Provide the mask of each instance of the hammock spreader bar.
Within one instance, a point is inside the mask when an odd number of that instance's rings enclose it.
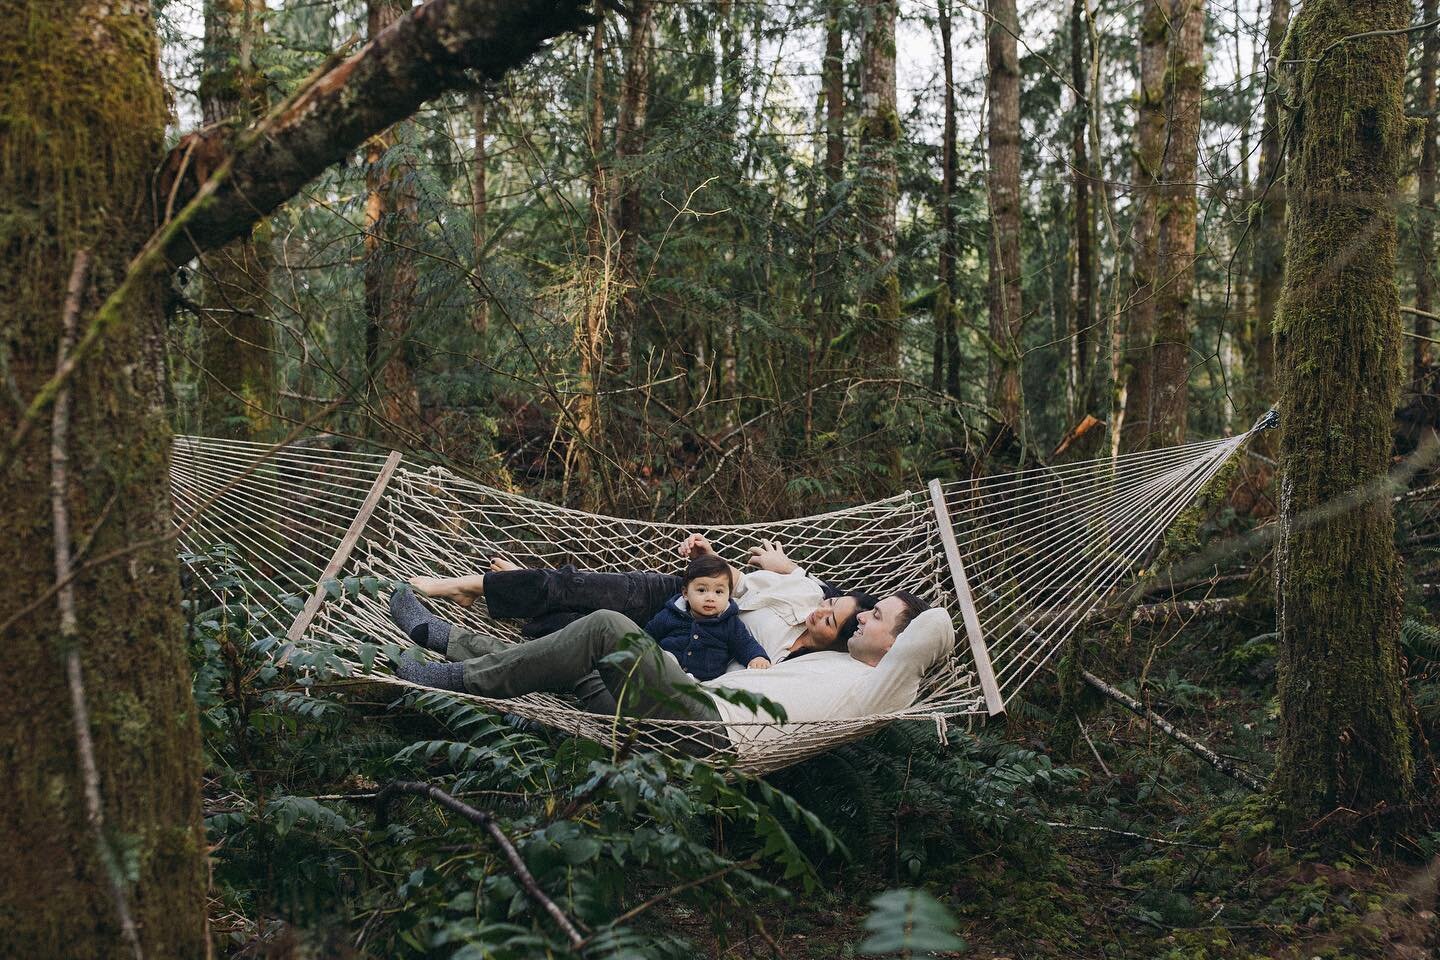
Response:
[[[984,641],[980,622],[958,547],[941,483],[938,478],[930,481],[928,486],[942,544],[949,567],[957,598],[989,715],[994,716],[1004,711],[1004,704],[987,646]]]

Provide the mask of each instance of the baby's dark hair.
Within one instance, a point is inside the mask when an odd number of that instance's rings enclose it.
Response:
[[[704,554],[691,559],[682,577],[682,584],[687,587],[693,580],[702,577],[715,577],[724,576],[729,584],[731,590],[735,589],[732,569],[728,563],[716,555],[712,554]]]

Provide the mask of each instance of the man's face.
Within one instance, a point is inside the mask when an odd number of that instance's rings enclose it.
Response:
[[[698,577],[686,584],[683,592],[691,612],[704,617],[714,617],[724,611],[728,605],[730,594],[729,576],[715,576],[713,577]]]
[[[851,617],[855,616],[858,606],[856,599],[848,595],[824,600],[821,605],[806,618],[806,628],[811,640],[811,646],[815,649],[828,649],[835,644],[839,630]]]
[[[905,604],[898,597],[890,596],[883,599],[871,610],[859,612],[857,629],[848,642],[849,653],[855,659],[873,666],[893,647],[897,633],[896,628],[905,610]]]

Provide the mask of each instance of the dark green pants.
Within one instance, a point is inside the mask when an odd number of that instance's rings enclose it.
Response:
[[[464,685],[469,692],[493,698],[512,698],[534,692],[575,693],[589,711],[652,719],[713,721],[721,719],[708,693],[694,682],[643,630],[623,614],[603,610],[593,612],[545,637],[514,646],[466,629],[452,626],[447,655],[450,660],[464,663]],[[623,656],[606,660],[623,649]]]

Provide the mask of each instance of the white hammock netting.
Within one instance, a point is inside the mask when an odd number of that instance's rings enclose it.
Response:
[[[1254,430],[1234,437],[1050,468],[931,484],[928,489],[811,517],[765,523],[703,527],[614,518],[563,508],[479,484],[440,467],[421,467],[389,455],[340,452],[296,443],[272,452],[265,444],[177,436],[171,470],[173,492],[183,551],[199,567],[218,544],[230,545],[252,575],[263,630],[336,652],[342,673],[366,674],[361,645],[408,641],[388,616],[384,595],[316,590],[321,578],[370,576],[398,582],[418,574],[446,576],[478,572],[497,554],[526,566],[560,566],[607,571],[646,569],[680,572],[674,546],[686,532],[703,532],[722,556],[739,566],[757,539],[776,539],[811,574],[844,589],[861,588],[879,596],[903,588],[947,609],[957,625],[955,649],[925,676],[917,703],[894,713],[770,727],[743,735],[744,749],[715,749],[715,731],[690,722],[622,719],[586,713],[564,697],[538,694],[514,700],[471,699],[599,742],[699,754],[757,773],[778,769],[901,719],[932,719],[942,731],[948,718],[997,712],[1148,556],[1159,536]],[[445,601],[428,601],[441,617],[520,643],[517,623],[491,620],[482,601],[466,609]],[[293,608],[298,593],[319,606],[308,624]],[[388,665],[376,662],[369,674],[399,685]]]

